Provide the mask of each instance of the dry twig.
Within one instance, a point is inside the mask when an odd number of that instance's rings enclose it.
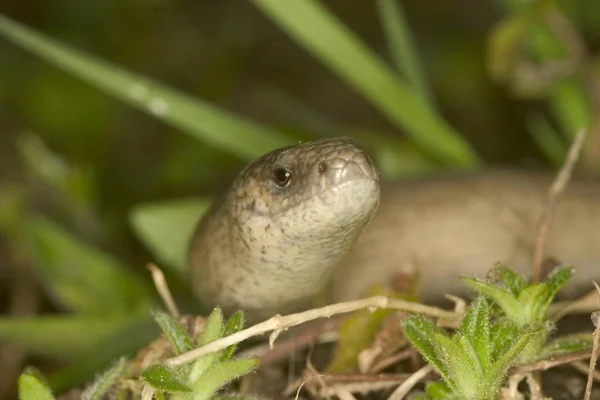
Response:
[[[428,364],[418,370],[414,373],[400,385],[398,387],[390,396],[387,400],[402,400],[410,391],[416,384],[428,375],[433,371],[432,367]]]
[[[590,400],[591,394],[594,379],[594,375],[600,344],[600,311],[595,311],[592,315],[592,320],[595,326],[593,347],[589,365],[588,377],[584,399],[585,400]],[[595,287],[599,296],[600,296],[600,288],[596,282],[594,282]]]
[[[146,266],[151,272],[154,284],[163,302],[173,317],[178,319],[181,315],[173,298],[163,273],[155,264],[151,263]]]
[[[578,159],[586,137],[587,129],[582,129],[577,134],[571,145],[565,161],[549,190],[549,197],[547,206],[540,222],[534,255],[534,270],[532,276],[533,281],[540,281],[543,273],[543,262],[548,234],[551,222],[556,211],[560,196],[563,192],[571,176],[574,166]]]
[[[231,345],[239,343],[252,337],[262,335],[268,332],[272,332],[269,339],[271,349],[280,333],[292,327],[320,318],[329,318],[334,315],[346,313],[362,309],[369,309],[373,310],[381,308],[395,309],[403,311],[427,315],[434,318],[451,321],[457,326],[462,316],[456,313],[439,308],[397,299],[393,299],[383,296],[376,296],[368,298],[339,303],[284,316],[278,315],[248,328],[209,343],[203,346],[167,360],[167,365],[180,365],[194,360],[205,355],[221,350]]]

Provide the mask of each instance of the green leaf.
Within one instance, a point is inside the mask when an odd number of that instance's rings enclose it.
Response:
[[[467,338],[477,357],[477,361],[480,371],[486,371],[490,364],[490,321],[489,306],[485,298],[480,295],[475,301],[471,303],[467,309],[459,330]]]
[[[50,294],[66,308],[74,312],[99,315],[129,314],[148,305],[150,300],[149,289],[141,280],[112,257],[89,246],[56,224],[42,217],[29,219],[27,226],[31,241],[30,245],[35,264]]]
[[[319,2],[314,0],[254,0],[253,4],[295,40],[335,72],[343,80],[357,91],[393,123],[409,135],[416,143],[436,157],[451,165],[464,168],[474,168],[479,162],[478,157],[471,148],[451,126],[432,110],[424,99],[406,83],[396,77],[392,70],[361,43],[358,38],[354,35]]]
[[[378,0],[378,6],[379,18],[380,18],[393,59],[398,69],[417,92],[432,105],[431,93],[428,87],[426,79],[422,71],[424,71],[419,60],[412,35],[409,28],[406,23],[402,7],[397,0]]]
[[[575,271],[574,267],[558,267],[550,274],[546,280],[546,284],[549,286],[550,290],[551,297],[549,300],[549,304],[556,295],[572,277]]]
[[[445,383],[441,382],[428,382],[425,387],[425,391],[427,395],[428,399],[450,399],[453,397],[450,389]]]
[[[590,333],[586,334],[577,333],[556,338],[546,343],[543,347],[539,355],[538,359],[545,359],[569,353],[577,352],[591,349],[593,346],[593,337]]]
[[[125,374],[128,365],[125,358],[120,358],[116,363],[95,379],[93,383],[85,389],[81,396],[81,400],[102,400],[104,395],[117,381],[120,378]]]
[[[223,314],[221,308],[216,307],[207,318],[202,332],[198,340],[198,346],[202,346],[213,341],[218,339],[222,337],[224,326],[224,321]]]
[[[68,73],[109,94],[124,102],[133,106],[223,151],[235,154],[245,159],[253,159],[266,152],[276,148],[291,144],[293,140],[279,133],[238,117],[212,105],[159,84],[76,50],[33,30],[0,15],[0,34],[16,45],[29,51]]]
[[[544,154],[549,161],[556,167],[560,167],[564,162],[568,150],[568,146],[562,139],[561,135],[541,113],[531,113],[526,116],[525,123],[528,130],[531,134],[538,147]]]
[[[462,277],[463,282],[464,282],[473,289],[494,301],[500,306],[506,315],[520,326],[525,325],[523,306],[508,290],[498,287],[493,284],[485,282],[472,278]]]
[[[491,361],[494,362],[503,352],[507,348],[518,338],[520,334],[519,329],[516,324],[509,319],[505,317],[496,321],[491,325],[490,334],[490,349]]]
[[[198,348],[222,337],[224,328],[224,320],[222,310],[218,307],[216,307],[207,318],[202,332],[197,342]],[[199,358],[193,361],[190,372],[188,376],[188,382],[192,384],[213,365],[218,362],[221,352],[216,353],[212,353]]]
[[[244,326],[244,315],[242,311],[238,311],[233,314],[225,324],[222,336],[224,337],[235,333],[241,330]],[[237,345],[234,344],[224,349],[220,359],[224,361],[231,359],[237,348]]]
[[[17,139],[17,144],[26,167],[33,175],[56,191],[66,202],[72,213],[79,212],[90,212],[96,198],[94,182],[89,170],[84,170],[68,163],[60,155],[53,152],[49,149],[39,136],[30,133],[21,135]]]
[[[494,362],[482,380],[483,388],[482,398],[491,398],[496,395],[499,388],[503,383],[509,368],[511,368],[517,361],[521,353],[525,351],[527,346],[530,344],[532,338],[539,334],[539,328],[521,335],[513,342],[511,346],[504,349],[504,350]]]
[[[237,379],[242,376],[247,374],[256,368],[259,364],[258,359],[254,358],[245,359],[230,360],[215,364],[210,368],[194,383],[193,388],[195,396],[193,400],[210,400],[215,393],[225,385],[233,380]]]
[[[537,284],[532,284],[523,290],[519,296],[519,300],[523,305],[526,317],[525,317],[523,326],[537,324],[543,322],[546,318],[546,309],[552,299],[551,288],[545,283],[535,283]]]
[[[183,380],[175,370],[165,365],[160,364],[156,364],[148,367],[142,371],[141,378],[151,385],[154,388],[158,390],[170,392],[191,392],[192,390]]]
[[[194,342],[184,327],[174,318],[170,315],[160,310],[153,310],[152,315],[154,319],[158,324],[165,335],[168,339],[176,355],[192,350],[194,347]]]
[[[450,373],[445,363],[445,360],[440,359],[437,350],[440,345],[436,340],[436,335],[445,335],[445,332],[430,321],[424,318],[417,316],[410,316],[402,321],[402,329],[405,336],[423,357],[440,375],[445,382],[450,383],[451,379]]]
[[[97,349],[98,344],[118,330],[131,323],[131,319],[114,316],[88,317],[50,315],[46,316],[21,317],[17,318],[4,317],[0,319],[0,341],[18,346],[38,355],[65,360],[71,360],[80,354]]]
[[[180,200],[142,205],[135,208],[130,215],[130,221],[137,235],[144,243],[158,260],[171,268],[180,276],[184,276],[187,272],[187,251],[190,239],[198,222],[212,203],[206,199],[193,199],[191,200]]]
[[[18,383],[19,399],[22,400],[54,400],[55,398],[52,393],[45,380],[38,371],[32,368],[27,368],[20,375]]]
[[[435,349],[437,356],[445,366],[449,380],[444,379],[445,383],[458,395],[465,399],[475,399],[480,376],[475,365],[476,357],[472,348],[469,348],[470,343],[465,343],[465,338],[461,335],[457,335],[452,338],[448,337],[445,333],[434,333],[433,341],[436,343]]]
[[[511,268],[503,266],[500,269],[500,278],[501,280],[515,297],[519,295],[522,290],[527,286],[527,282],[525,278]]]

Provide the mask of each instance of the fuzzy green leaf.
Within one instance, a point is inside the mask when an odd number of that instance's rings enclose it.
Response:
[[[479,383],[481,375],[475,365],[476,359],[476,355],[469,342],[461,335],[456,335],[451,338],[444,333],[433,333],[433,340],[436,344],[435,348],[437,357],[441,360],[448,372],[449,380],[444,379],[445,383],[458,395],[466,399],[474,399],[477,393],[477,386]]]
[[[427,399],[438,399],[443,400],[452,398],[452,392],[446,384],[442,382],[428,382],[425,387],[425,391],[427,395]]]
[[[197,346],[202,346],[222,337],[224,326],[224,320],[222,310],[218,307],[216,307],[207,318],[202,332],[198,340]],[[219,360],[221,352],[216,353],[212,353],[199,358],[193,361],[190,372],[188,376],[188,381],[190,385],[197,381],[209,368]]]
[[[473,289],[494,301],[499,305],[507,316],[521,326],[525,324],[522,304],[508,290],[474,278],[463,277],[460,279]]]
[[[154,388],[158,390],[170,392],[190,392],[193,390],[184,381],[175,370],[165,365],[160,364],[156,364],[148,367],[142,371],[141,378],[151,385]]]
[[[509,368],[511,368],[518,360],[521,353],[525,351],[527,346],[531,343],[532,338],[540,334],[539,329],[534,330],[521,335],[510,346],[505,348],[504,350],[495,361],[482,379],[482,398],[493,398],[504,381]]]
[[[578,334],[567,335],[556,338],[546,343],[539,355],[539,359],[544,359],[569,353],[582,351],[591,349],[593,346],[593,336],[590,334],[582,334],[578,333]]]
[[[224,337],[235,333],[243,329],[244,323],[244,315],[242,311],[238,311],[232,315],[225,324],[222,336]],[[230,346],[223,350],[221,357],[221,361],[225,361],[231,359],[237,348],[235,344]]]
[[[503,318],[496,321],[491,325],[490,334],[490,349],[491,361],[494,362],[503,352],[507,348],[515,341],[519,335],[519,330],[516,324],[507,318]]]
[[[504,266],[500,267],[500,279],[506,286],[514,296],[518,296],[521,291],[527,286],[527,282],[525,278],[521,275],[512,269]]]
[[[233,380],[237,379],[255,369],[258,365],[258,359],[254,358],[245,359],[230,360],[220,363],[216,363],[201,376],[197,380],[193,385],[195,400],[210,400],[214,394],[225,385]]]
[[[450,376],[445,364],[438,356],[437,347],[439,346],[435,341],[435,333],[444,336],[445,332],[430,321],[420,316],[408,316],[402,323],[402,329],[405,336],[423,357],[440,375],[446,382],[450,382]]]
[[[20,375],[18,383],[19,399],[24,400],[54,400],[55,398],[42,375],[38,371],[33,368],[26,368]]]
[[[160,310],[153,310],[152,315],[153,317],[160,327],[162,331],[168,339],[176,355],[192,350],[194,347],[194,342],[184,327],[174,318],[170,315]]]
[[[126,371],[127,366],[127,362],[125,358],[120,358],[117,362],[94,380],[94,382],[85,389],[81,396],[81,400],[102,400],[105,393],[116,383],[118,379],[122,377]]]
[[[221,308],[216,307],[207,318],[202,332],[198,340],[198,346],[202,346],[207,344],[222,337],[224,328],[224,321],[223,314]]]
[[[571,278],[575,272],[575,268],[571,267],[558,267],[550,274],[546,280],[546,282],[550,289],[551,298],[549,299],[548,304],[552,301],[554,296],[558,293]]]
[[[469,341],[477,357],[477,362],[480,367],[480,371],[485,371],[489,366],[490,362],[490,315],[489,306],[484,296],[478,296],[476,300],[468,307],[460,327],[461,332]]]

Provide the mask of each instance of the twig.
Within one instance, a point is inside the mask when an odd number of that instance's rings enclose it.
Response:
[[[578,352],[570,353],[548,359],[542,360],[529,364],[525,364],[514,367],[508,372],[511,374],[522,374],[537,371],[543,371],[562,365],[571,363],[575,361],[585,360],[590,358],[592,354],[591,349]]]
[[[418,370],[414,373],[400,385],[396,389],[388,398],[387,400],[402,400],[418,382],[431,373],[433,369],[429,364]]]
[[[589,363],[586,363],[582,361],[577,361],[572,363],[569,365],[577,371],[585,375],[589,374]],[[600,382],[600,371],[593,371],[593,378],[596,382]]]
[[[578,132],[571,145],[565,161],[549,190],[549,195],[547,207],[541,219],[534,254],[534,270],[532,276],[532,281],[541,281],[543,272],[543,262],[547,239],[552,219],[554,217],[560,196],[564,190],[571,176],[574,166],[578,159],[586,137],[587,129],[583,129]]]
[[[594,378],[594,374],[596,366],[600,344],[600,311],[595,311],[592,315],[592,320],[595,327],[593,347],[589,365],[588,377],[584,399],[585,400],[590,400],[591,394]],[[599,296],[600,296],[600,288],[596,282],[593,283],[595,287]]]
[[[548,313],[553,320],[557,321],[563,318],[564,316],[575,313],[590,313],[600,308],[600,299],[598,299],[596,290],[593,290],[576,300],[572,301],[555,302],[549,306]]]
[[[217,351],[255,336],[261,335],[272,331],[269,340],[269,344],[272,349],[275,341],[281,332],[293,327],[318,318],[329,318],[334,315],[351,312],[362,309],[395,309],[415,313],[427,315],[431,317],[446,320],[454,320],[457,327],[462,316],[453,312],[439,308],[397,299],[393,299],[383,296],[375,296],[369,298],[339,303],[285,316],[277,315],[267,320],[228,336],[218,339],[203,346],[167,360],[167,365],[180,365]]]
[[[171,314],[174,318],[179,319],[181,315],[172,296],[165,278],[161,270],[155,265],[155,264],[151,263],[146,266],[151,272],[154,284],[163,302]]]

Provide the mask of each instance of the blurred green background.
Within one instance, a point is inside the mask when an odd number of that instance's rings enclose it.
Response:
[[[450,169],[507,166],[522,168],[555,168],[562,160],[570,140],[579,128],[589,128],[589,139],[581,165],[587,170],[597,170],[597,50],[600,43],[600,3],[594,0],[533,1],[520,0],[324,1],[295,0],[219,1],[58,0],[51,2],[4,0],[0,5],[0,155],[0,313],[0,398],[13,396],[16,376],[26,362],[42,367],[58,391],[85,381],[119,353],[131,354],[157,331],[148,328],[148,308],[156,300],[145,265],[151,261],[162,262],[185,311],[197,310],[181,276],[181,242],[190,228],[190,215],[198,216],[204,207],[195,200],[225,189],[238,170],[254,156],[279,145],[323,136],[346,135],[358,137],[374,155],[386,179]],[[56,68],[66,54],[43,55],[53,44],[31,45],[13,21],[33,29],[42,39],[54,38],[73,52],[82,52],[202,101],[193,104],[165,93],[169,112],[178,110],[183,117],[160,119],[120,100],[118,96],[135,96],[135,85],[111,70],[82,69],[105,79],[97,87],[79,78],[69,65]]]

